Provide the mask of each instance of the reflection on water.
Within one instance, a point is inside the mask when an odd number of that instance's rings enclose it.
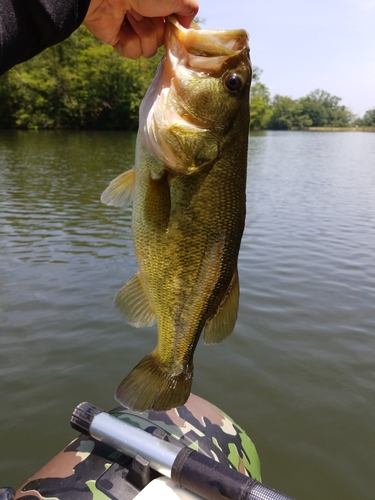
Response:
[[[375,142],[373,134],[280,132],[252,135],[247,188],[248,214],[240,257],[241,305],[235,333],[222,345],[205,347],[202,342],[196,352],[193,391],[222,408],[247,430],[259,449],[265,481],[300,500],[373,499],[373,442],[375,415],[375,319],[374,315],[375,287]],[[135,135],[121,132],[32,132],[0,131],[0,343],[1,409],[0,484],[19,485],[75,436],[68,423],[71,410],[84,399],[109,409],[114,406],[113,392],[126,373],[156,344],[155,328],[137,330],[125,324],[113,305],[113,295],[136,270],[130,227],[131,211],[100,205],[100,195],[110,180],[133,164]]]

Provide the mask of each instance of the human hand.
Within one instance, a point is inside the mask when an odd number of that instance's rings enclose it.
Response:
[[[178,20],[187,29],[198,12],[198,0],[91,0],[86,16],[83,23],[101,42],[112,45],[120,54],[131,59],[136,59],[141,56],[152,57],[163,43],[165,27],[165,17],[171,14],[175,14]]]

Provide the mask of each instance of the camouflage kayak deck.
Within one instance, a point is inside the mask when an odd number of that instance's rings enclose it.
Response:
[[[119,500],[132,500],[153,479],[160,475],[148,467],[142,457],[130,458],[107,445],[86,436],[80,435],[23,485],[16,493],[16,497],[25,500],[47,499],[70,500],[102,500],[106,499]],[[114,409],[110,414],[132,425],[164,439],[178,442],[260,481],[260,464],[257,452],[253,443],[243,430],[220,409],[192,394],[185,405],[168,411],[158,413],[153,411],[138,413],[122,409]]]

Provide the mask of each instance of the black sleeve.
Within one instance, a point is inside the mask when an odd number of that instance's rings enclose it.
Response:
[[[31,58],[46,48],[60,42],[69,37],[72,32],[76,30],[83,21],[91,0],[0,0],[0,75],[16,64]]]

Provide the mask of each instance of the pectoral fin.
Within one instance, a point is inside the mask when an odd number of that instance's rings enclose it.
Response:
[[[126,283],[115,295],[115,303],[129,324],[136,327],[150,326],[155,323],[155,314],[151,307],[146,286],[139,270],[135,276]]]
[[[228,292],[215,315],[207,322],[204,328],[204,342],[207,344],[218,343],[223,340],[233,331],[237,317],[239,301],[239,283],[238,272],[236,268]]]
[[[113,205],[117,207],[123,207],[131,204],[134,198],[135,180],[135,171],[136,170],[132,169],[123,173],[110,182],[109,186],[104,191],[101,196],[101,202],[107,205]]]

